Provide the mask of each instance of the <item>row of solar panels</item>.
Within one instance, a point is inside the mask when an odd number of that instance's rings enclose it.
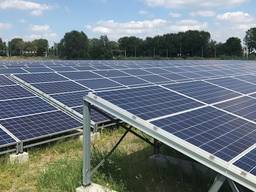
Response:
[[[141,86],[166,83],[173,83],[174,79],[179,80],[189,80],[189,78],[181,75],[181,74],[177,72],[184,71],[184,69],[172,68],[147,68],[143,69],[110,70],[85,71],[54,73],[26,74],[15,75],[19,78],[29,83],[34,87],[53,97],[55,99],[81,113],[82,97],[89,91],[94,91],[104,89],[118,89],[128,87]],[[22,95],[22,91],[18,89],[9,80],[2,76],[1,81],[2,85],[6,85],[5,80],[7,83],[8,87],[1,86],[4,99],[9,101],[2,105],[4,114],[2,118],[14,117],[22,115],[33,114],[33,111],[25,110],[21,110],[17,107],[10,107],[17,103],[23,109],[29,108],[33,110],[33,106],[36,106],[36,102],[32,102],[30,96]],[[254,79],[254,76],[248,75],[246,76],[241,76],[242,81],[232,78],[226,79],[222,79],[223,82],[233,85],[238,85],[238,89],[241,85],[245,89],[253,86],[244,81]],[[95,112],[94,111],[93,120],[97,122],[101,122],[107,120],[105,117]],[[11,101],[14,98],[22,98],[25,97],[20,103]],[[44,105],[39,103],[36,109],[40,106],[45,109]],[[222,70],[221,76],[228,75]],[[197,73],[189,77],[198,77]],[[6,113],[8,107],[11,112]],[[194,69],[190,67],[189,70]],[[27,107],[24,106],[25,102]],[[232,81],[236,81],[236,84]],[[12,110],[16,108],[16,111]],[[17,110],[21,112],[19,114]],[[13,113],[13,116],[9,115]],[[234,70],[229,72],[236,71]]]
[[[119,107],[120,109],[109,106],[106,108],[113,108],[113,111],[123,109],[129,112],[132,120],[137,116],[153,126],[148,126],[148,130],[152,127],[156,132],[161,134],[164,138],[172,138],[172,142],[176,141],[182,144],[194,153],[197,153],[207,159],[209,159],[204,162],[211,161],[217,166],[221,166],[225,172],[229,174],[231,172],[237,174],[243,184],[244,179],[249,181],[250,185],[247,185],[252,189],[256,190],[256,96],[256,84],[254,84],[256,77],[248,83],[232,78],[219,79],[207,81],[197,81],[186,83],[170,84],[119,90],[101,91],[96,93],[97,96]],[[108,105],[103,102],[101,106]]]

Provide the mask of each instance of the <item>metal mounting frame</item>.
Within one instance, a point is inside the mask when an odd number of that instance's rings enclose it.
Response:
[[[241,169],[240,169],[229,163],[185,141],[177,137],[146,121],[113,104],[103,99],[92,93],[89,93],[84,99],[85,103],[92,105],[126,123],[134,127],[135,127],[141,131],[174,149],[202,164],[217,172],[225,177],[242,185],[251,190],[256,191],[256,177],[250,174],[251,173],[241,174]]]

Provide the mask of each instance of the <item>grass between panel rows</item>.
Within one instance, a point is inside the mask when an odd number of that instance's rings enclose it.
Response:
[[[213,178],[208,174],[202,174],[196,169],[190,174],[186,174],[181,168],[173,165],[161,166],[148,158],[153,154],[153,150],[151,146],[133,135],[129,133],[117,149],[103,165],[93,176],[93,182],[106,186],[117,191],[135,191],[144,192],[142,191],[153,192],[158,191],[163,192],[167,191],[180,192],[204,192],[208,190]],[[32,192],[36,191],[43,192],[70,192],[75,191],[75,188],[81,185],[82,173],[81,175],[82,165],[82,143],[76,138],[74,138],[37,148],[31,149],[29,152],[30,158],[29,162],[22,165],[12,165],[8,163],[8,157],[0,157],[0,192]],[[96,166],[123,134],[123,130],[116,130],[114,131],[104,131],[99,138],[93,141],[92,154],[92,167]],[[183,158],[183,156],[167,147],[163,147],[162,153]],[[221,190],[224,192],[229,192],[229,188],[225,187]]]

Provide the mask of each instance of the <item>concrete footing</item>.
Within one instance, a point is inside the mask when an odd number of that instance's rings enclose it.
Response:
[[[100,185],[93,183],[90,185],[85,187],[83,186],[77,188],[76,191],[77,192],[116,192],[112,190]]]
[[[94,133],[91,133],[91,140],[98,139],[100,138],[100,133],[98,132]],[[79,138],[80,141],[83,142],[83,135],[80,135]]]
[[[11,154],[10,157],[10,163],[14,164],[15,163],[21,164],[27,162],[29,160],[29,156],[27,152],[22,152],[24,153],[15,154]]]

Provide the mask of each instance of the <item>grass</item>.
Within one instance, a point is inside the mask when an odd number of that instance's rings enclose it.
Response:
[[[158,191],[163,192],[167,191],[184,192],[203,192],[207,191],[213,179],[212,174],[210,171],[205,174],[201,174],[196,168],[192,174],[187,174],[179,167],[172,165],[162,166],[156,165],[154,161],[150,160],[149,157],[153,152],[153,148],[141,140],[130,134],[129,133],[117,149],[103,165],[93,176],[93,182],[106,186],[117,191],[142,191],[152,192]],[[81,185],[82,173],[81,175],[82,163],[82,143],[77,139],[70,139],[66,140],[44,146],[40,148],[34,148],[29,151],[30,158],[29,162],[22,165],[12,165],[8,163],[7,156],[0,158],[0,192],[32,192],[36,191],[43,192],[73,192],[75,188]],[[92,158],[92,167],[96,166],[100,161],[117,141],[124,132],[120,130],[110,131],[104,131],[100,138],[93,141]],[[184,158],[182,155],[164,146],[162,153]],[[224,187],[221,192],[229,192],[228,188]]]

